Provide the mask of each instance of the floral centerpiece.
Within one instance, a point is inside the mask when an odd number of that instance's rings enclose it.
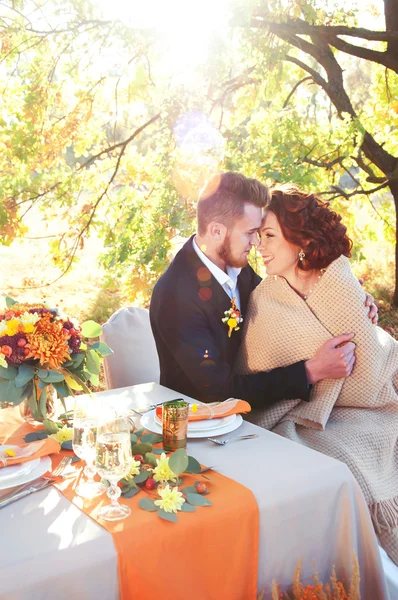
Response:
[[[49,386],[52,386],[56,394],[61,400],[66,411],[64,399],[69,396],[74,396],[75,390],[90,393],[87,382],[95,386],[99,384],[100,367],[102,358],[112,352],[104,342],[98,341],[89,345],[89,339],[98,337],[102,331],[101,326],[93,321],[87,321],[80,326],[76,320],[60,313],[58,309],[49,308],[43,303],[30,304],[17,302],[10,297],[6,297],[6,309],[0,312],[0,403],[4,405],[18,405],[25,401],[29,404],[30,410],[34,419],[43,422],[49,430],[54,429],[47,414]]]

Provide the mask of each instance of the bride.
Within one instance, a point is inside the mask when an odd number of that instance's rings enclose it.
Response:
[[[292,186],[274,189],[263,220],[259,249],[268,275],[252,293],[245,321],[244,339],[237,365],[238,372],[249,373],[268,370],[311,358],[322,343],[343,331],[355,333],[355,364],[350,377],[337,380],[323,380],[313,386],[310,401],[286,400],[273,407],[255,411],[251,420],[268,429],[345,462],[359,483],[366,499],[379,540],[394,562],[398,565],[398,343],[383,330],[373,325],[368,318],[364,304],[365,293],[351,270],[348,258],[352,245],[340,217],[315,196]]]

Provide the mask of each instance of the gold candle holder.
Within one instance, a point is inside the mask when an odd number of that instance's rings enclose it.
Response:
[[[166,451],[174,451],[181,448],[186,448],[187,442],[188,416],[188,412],[189,404],[183,400],[181,398],[166,402],[163,405],[162,419],[163,433],[163,446]]]

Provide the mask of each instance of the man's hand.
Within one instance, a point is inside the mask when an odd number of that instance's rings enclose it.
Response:
[[[365,292],[366,294],[366,300],[365,305],[366,307],[370,307],[369,309],[368,316],[372,321],[372,323],[377,325],[378,319],[378,309],[375,303],[374,304],[374,300],[373,296]]]
[[[312,359],[306,361],[305,366],[309,383],[313,384],[323,379],[337,379],[346,377],[351,374],[355,361],[355,354],[354,356],[355,344],[350,340],[356,335],[352,333],[338,336],[324,343],[319,349]]]
[[[368,316],[372,321],[372,323],[377,325],[378,319],[378,308],[375,304],[374,302],[374,298],[372,295],[365,292],[366,296],[365,306],[370,307],[368,312]],[[357,279],[361,285],[362,287],[365,281],[361,278]]]

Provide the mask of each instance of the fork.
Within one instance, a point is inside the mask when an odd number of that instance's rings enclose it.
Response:
[[[230,441],[234,441],[246,439],[252,439],[258,437],[258,434],[249,434],[247,435],[239,436],[222,440],[221,440],[214,438],[208,437],[207,439],[215,444],[220,445],[224,445]]]
[[[4,507],[11,503],[32,493],[48,487],[54,483],[56,483],[54,477],[59,477],[65,469],[72,461],[72,457],[64,457],[56,468],[47,476],[43,476],[33,481],[18,487],[14,489],[0,500],[0,508]]]

